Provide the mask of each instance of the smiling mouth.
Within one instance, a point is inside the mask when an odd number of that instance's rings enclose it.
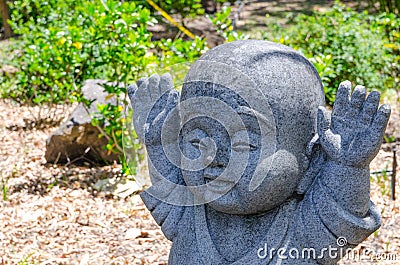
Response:
[[[219,166],[215,166],[207,167],[204,172],[204,180],[208,190],[219,193],[223,192],[227,192],[230,189],[235,185],[235,181],[224,173],[226,169],[226,165],[217,165]]]
[[[214,193],[222,194],[227,192],[236,184],[230,179],[226,179],[223,177],[218,176],[220,175],[213,175],[205,174],[204,176],[205,184],[207,185],[207,189],[210,191]]]

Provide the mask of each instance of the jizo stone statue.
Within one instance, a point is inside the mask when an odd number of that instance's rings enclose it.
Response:
[[[224,44],[209,51],[193,64],[186,77],[181,93],[174,89],[170,74],[142,79],[128,89],[134,112],[134,128],[147,149],[152,186],[140,194],[147,207],[167,238],[173,242],[169,257],[169,265],[191,264],[195,265],[322,264],[334,264],[346,254],[346,250],[357,246],[381,225],[380,212],[370,200],[369,165],[378,152],[390,114],[389,105],[379,107],[380,93],[372,92],[367,95],[364,86],[357,86],[352,90],[350,81],[345,81],[339,86],[332,114],[326,110],[322,84],[317,72],[311,63],[297,52],[286,46],[264,41],[247,40]]]

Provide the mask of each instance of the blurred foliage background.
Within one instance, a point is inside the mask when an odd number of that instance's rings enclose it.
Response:
[[[126,86],[141,77],[171,69],[176,72],[177,84],[181,83],[188,65],[207,51],[210,47],[205,36],[197,36],[193,39],[178,33],[175,38],[156,38],[149,28],[158,25],[169,25],[168,21],[146,0],[121,1],[113,0],[17,0],[8,2],[9,20],[3,20],[3,25],[8,22],[13,32],[14,38],[1,47],[1,63],[14,67],[12,71],[3,71],[0,77],[0,87],[1,97],[11,99],[19,103],[34,106],[80,102],[88,106],[92,103],[84,98],[81,92],[82,83],[88,79],[105,79],[117,85],[104,86],[105,91],[127,105]],[[399,1],[368,1],[367,5],[360,1],[359,6],[364,4],[363,11],[351,9],[337,1],[329,11],[313,11],[309,14],[287,14],[288,24],[279,24],[273,16],[269,17],[264,29],[259,32],[240,32],[234,28],[232,6],[238,6],[244,1],[164,0],[153,1],[184,27],[192,18],[205,17],[211,22],[220,38],[226,42],[250,37],[278,42],[290,46],[304,54],[314,64],[322,79],[328,104],[332,105],[339,83],[346,79],[365,86],[370,90],[384,91],[397,88],[399,83],[400,37]],[[93,116],[93,126],[105,125],[103,138],[108,136],[109,142],[105,148],[111,152],[117,152],[122,149],[123,131],[126,126],[125,110],[111,105],[98,106],[99,112]],[[127,174],[135,174],[122,157],[123,170]],[[47,119],[39,112],[35,118],[39,121]],[[2,7],[2,17],[7,17],[6,10]],[[132,138],[133,148],[140,148]]]
[[[316,67],[322,79],[328,104],[333,104],[339,83],[344,80],[350,80],[357,84],[364,85],[369,89],[383,91],[390,88],[397,88],[399,83],[400,43],[400,19],[395,13],[378,13],[370,14],[366,11],[354,11],[337,1],[332,9],[326,12],[316,12],[312,15],[301,14],[293,18],[293,25],[285,28],[281,25],[272,21],[268,24],[269,30],[262,33],[262,38],[282,43],[302,52]]]

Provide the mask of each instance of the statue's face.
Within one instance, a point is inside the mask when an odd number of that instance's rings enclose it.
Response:
[[[250,107],[241,97],[231,90],[214,84],[212,89],[205,89],[207,85],[199,84],[191,84],[190,94],[183,93],[183,100],[207,97],[205,101],[205,108],[210,108],[210,113],[221,113],[227,105],[240,118],[241,122],[221,116],[214,117],[210,115],[195,115],[199,112],[194,108],[186,107],[181,109],[182,125],[180,136],[180,145],[185,161],[196,161],[202,165],[195,170],[187,170],[187,165],[182,165],[183,176],[187,185],[191,187],[191,191],[199,200],[203,200],[216,210],[232,214],[253,214],[265,212],[278,206],[288,199],[294,192],[303,172],[299,168],[296,156],[279,143],[279,137],[274,127],[275,123]],[[218,104],[211,104],[210,97],[223,102],[220,111]],[[295,143],[296,139],[292,139]]]

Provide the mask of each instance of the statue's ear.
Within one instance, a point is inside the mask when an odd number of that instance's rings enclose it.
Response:
[[[297,194],[305,194],[311,186],[319,172],[325,159],[324,151],[323,152],[319,143],[319,138],[317,133],[311,140],[307,146],[306,154],[308,161],[312,161],[308,165],[308,169],[307,169],[296,190]]]

